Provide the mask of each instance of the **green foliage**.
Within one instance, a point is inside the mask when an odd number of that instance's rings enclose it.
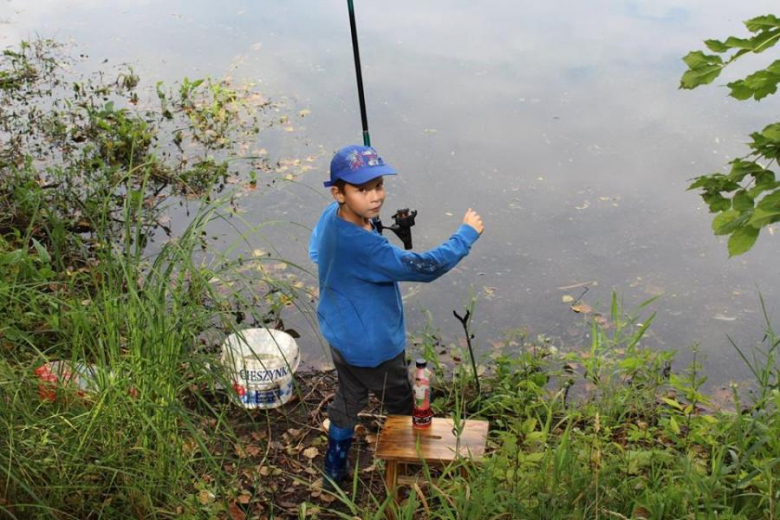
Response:
[[[188,508],[180,503],[202,471],[220,475],[224,459],[207,446],[210,442],[232,443],[233,434],[227,427],[208,428],[202,417],[214,417],[215,424],[222,423],[228,403],[211,403],[192,390],[203,382],[213,389],[216,371],[206,363],[210,359],[196,349],[203,334],[217,326],[231,327],[229,308],[208,280],[221,273],[196,262],[193,252],[199,249],[202,229],[215,214],[215,208],[204,206],[181,237],[165,245],[151,265],[134,254],[115,254],[109,247],[97,253],[87,269],[60,272],[52,267],[61,262],[57,247],[51,251],[29,235],[19,237],[20,249],[0,239],[0,306],[4,315],[16,318],[0,325],[0,380],[0,429],[6,433],[0,437],[0,495],[12,518],[155,516],[161,508],[178,503],[182,511]],[[74,385],[51,386],[52,400],[41,399],[41,388],[33,370],[53,358],[92,367],[90,388],[85,392]]]
[[[495,365],[482,377],[483,399],[469,401],[468,418],[491,420],[489,454],[480,465],[461,460],[444,469],[442,477],[420,492],[416,486],[410,490],[410,498],[395,511],[398,518],[456,519],[461,518],[534,518],[557,519],[590,518],[710,518],[747,519],[777,517],[780,455],[780,399],[776,355],[780,342],[768,324],[765,349],[750,362],[756,375],[754,401],[747,409],[740,401],[742,393],[734,387],[734,412],[713,410],[703,387],[706,379],[696,350],[689,366],[680,372],[671,369],[672,354],[645,347],[653,314],[646,311],[652,301],[643,302],[633,313],[626,313],[614,294],[608,315],[592,314],[590,344],[572,352],[558,351],[542,336],[530,342],[525,334],[513,332],[506,339],[504,352],[494,357]],[[439,404],[442,415],[450,415],[459,395],[473,395],[468,376],[442,367]],[[353,516],[375,518],[384,493],[364,501],[361,509],[347,497],[341,497]],[[425,482],[431,477],[425,470],[420,477]],[[434,336],[427,332],[423,345]]]
[[[750,250],[756,241],[762,228],[780,221],[780,182],[776,181],[775,173],[769,169],[780,158],[780,123],[772,123],[759,132],[753,132],[748,146],[752,149],[748,156],[732,160],[729,174],[715,173],[696,177],[688,189],[698,189],[710,212],[717,214],[713,220],[712,225],[715,235],[729,235],[728,248],[730,256],[740,255]],[[729,37],[725,41],[708,40],[704,43],[713,54],[706,54],[701,51],[693,51],[683,58],[688,68],[681,78],[680,88],[691,89],[710,83],[716,79],[725,67],[747,54],[759,54],[774,46],[780,38],[780,19],[772,15],[750,19],[744,24],[752,35],[748,38]],[[757,101],[776,93],[780,77],[780,60],[776,60],[767,67],[727,85],[733,98],[740,100],[753,99]]]
[[[142,245],[157,228],[169,231],[164,214],[167,195],[201,196],[224,187],[229,178],[245,170],[248,162],[238,163],[233,160],[258,138],[259,117],[270,104],[248,88],[234,87],[225,81],[184,79],[177,89],[169,89],[159,82],[156,86],[157,107],[152,100],[142,102],[137,90],[141,80],[130,68],[118,71],[115,81],[106,80],[103,74],[75,77],[67,71],[74,60],[61,52],[61,47],[52,41],[43,40],[22,43],[19,49],[5,51],[0,62],[0,128],[0,201],[5,209],[0,217],[0,232],[29,227],[42,244],[52,241],[52,233],[70,234],[68,248],[76,258],[83,255],[86,249],[99,247],[97,236],[110,241],[140,240]],[[144,201],[130,206],[139,210],[129,216],[143,224],[135,238],[125,235],[124,201]],[[29,200],[41,201],[41,220],[32,222],[39,209],[30,206]],[[265,168],[267,160],[253,158],[252,168]]]
[[[0,430],[0,518],[201,518],[227,514],[227,500],[213,501],[214,494],[238,489],[238,474],[248,463],[232,453],[238,440],[226,417],[233,407],[223,390],[232,386],[215,361],[214,348],[247,317],[257,326],[270,321],[281,323],[280,310],[294,301],[296,289],[291,281],[279,280],[258,265],[262,259],[241,260],[232,244],[224,254],[208,249],[207,227],[215,218],[228,222],[230,196],[218,197],[239,144],[257,137],[257,121],[246,92],[212,80],[185,81],[176,93],[157,85],[160,109],[138,110],[138,77],[129,69],[108,83],[101,77],[70,81],[60,65],[68,62],[54,42],[38,41],[4,53],[0,68],[0,298]],[[147,258],[147,237],[161,227],[164,207],[181,194],[198,200],[189,226],[161,244],[152,259]],[[88,374],[86,386],[42,383],[35,370],[50,361],[67,362]],[[249,280],[242,268],[249,264],[264,280]],[[246,414],[238,420],[251,429],[257,418]],[[265,305],[261,288],[280,303]],[[253,221],[250,233],[264,226]]]

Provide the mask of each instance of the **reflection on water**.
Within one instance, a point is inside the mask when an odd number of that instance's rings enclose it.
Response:
[[[741,104],[726,98],[724,89],[712,87],[691,92],[676,89],[683,67],[680,57],[706,39],[742,32],[740,20],[773,11],[776,2],[759,0],[746,4],[692,0],[562,2],[404,2],[359,4],[358,15],[372,142],[401,175],[388,181],[388,211],[407,206],[420,210],[414,243],[419,250],[435,246],[453,231],[467,206],[481,211],[487,230],[467,260],[447,277],[429,286],[404,285],[411,329],[425,324],[421,309],[431,309],[435,326],[458,332],[451,311],[466,304],[471,293],[479,297],[475,327],[478,341],[497,337],[506,328],[522,326],[575,345],[585,340],[581,317],[570,312],[562,297],[580,294],[565,287],[595,281],[586,297],[592,306],[606,308],[613,290],[621,294],[628,308],[660,293],[652,341],[663,347],[684,351],[698,342],[709,370],[719,382],[747,376],[725,335],[744,345],[760,339],[762,319],[757,293],[760,289],[777,323],[780,274],[773,268],[779,237],[766,232],[750,254],[728,261],[724,243],[710,234],[710,218],[696,194],[684,190],[690,177],[720,169],[728,160],[745,152],[746,133],[772,122],[779,98]],[[258,190],[241,200],[251,220],[278,219],[312,226],[328,198],[321,186],[332,150],[361,138],[346,10],[343,1],[228,2],[217,7],[212,2],[59,0],[29,2],[10,0],[0,6],[0,45],[9,46],[35,35],[73,41],[97,62],[129,62],[146,81],[226,75],[254,82],[271,98],[285,103],[291,114],[309,111],[291,124],[292,130],[261,143],[281,157],[313,157],[312,168],[284,190]],[[305,229],[283,225],[266,233],[283,255],[308,267]],[[312,360],[322,353],[312,329],[305,328],[301,341]],[[720,79],[722,84],[764,62],[754,61]]]

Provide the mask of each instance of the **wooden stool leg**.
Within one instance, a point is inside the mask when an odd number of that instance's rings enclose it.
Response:
[[[388,460],[386,463],[386,485],[388,494],[393,498],[394,505],[398,505],[398,491],[397,487],[398,467],[397,461],[392,461]],[[386,511],[386,517],[391,520],[395,520],[395,515],[391,505]]]
[[[397,482],[398,472],[398,463],[395,461],[387,461],[386,468],[386,484],[388,492],[395,497],[396,495]]]

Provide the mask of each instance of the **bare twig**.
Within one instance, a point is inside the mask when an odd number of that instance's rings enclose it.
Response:
[[[474,355],[471,340],[475,336],[470,332],[469,325],[469,319],[471,314],[470,310],[467,310],[464,316],[460,316],[457,312],[453,310],[454,315],[461,323],[463,327],[471,360],[476,386],[478,397],[481,395],[481,389]]]

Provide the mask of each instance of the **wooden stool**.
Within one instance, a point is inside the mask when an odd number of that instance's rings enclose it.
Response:
[[[375,457],[386,461],[386,485],[397,504],[398,499],[396,487],[399,481],[398,465],[426,463],[430,465],[443,466],[459,458],[467,458],[473,461],[480,461],[484,455],[489,425],[488,421],[472,420],[462,420],[462,431],[458,440],[453,430],[455,422],[449,418],[433,417],[431,427],[424,429],[413,429],[411,416],[392,415],[387,417],[379,436]],[[401,484],[411,483],[401,476]]]

